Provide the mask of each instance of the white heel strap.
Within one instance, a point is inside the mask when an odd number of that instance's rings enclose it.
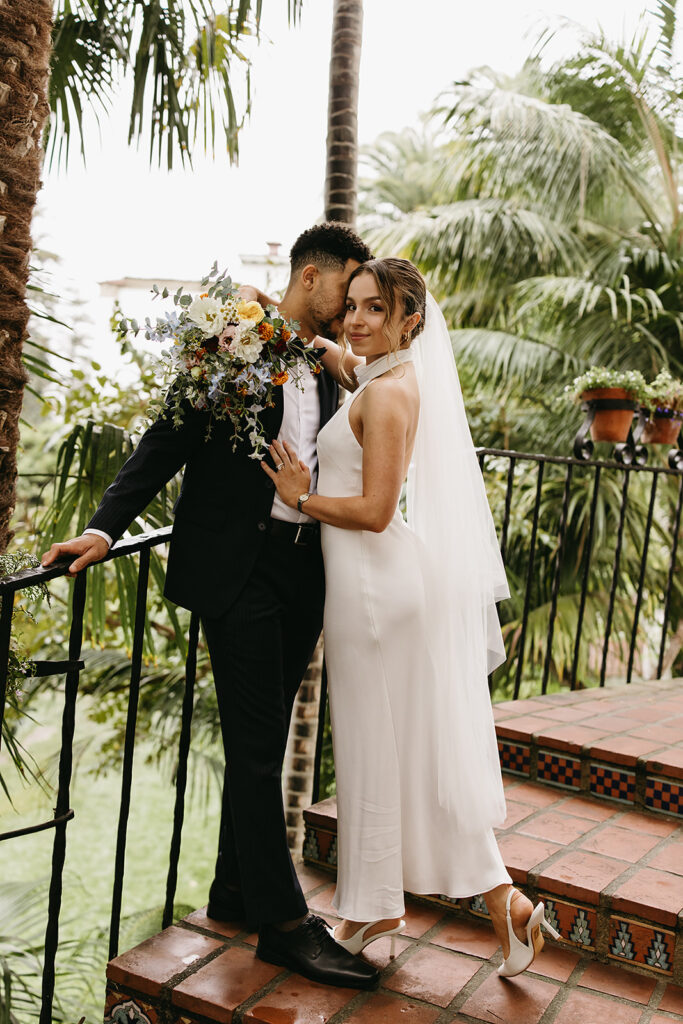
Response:
[[[511,903],[514,896],[521,895],[517,889],[513,886],[511,886],[508,892],[506,900],[506,915],[508,920],[511,920]]]

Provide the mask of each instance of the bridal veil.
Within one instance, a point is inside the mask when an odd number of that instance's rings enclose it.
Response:
[[[454,815],[462,832],[480,832],[505,820],[505,803],[487,675],[506,658],[495,602],[510,597],[504,567],[481,473],[468,424],[448,329],[437,302],[428,294],[424,332],[411,344],[420,389],[421,407],[414,452],[408,476],[407,501],[408,524],[424,545],[429,625],[429,644],[436,675],[438,802]]]

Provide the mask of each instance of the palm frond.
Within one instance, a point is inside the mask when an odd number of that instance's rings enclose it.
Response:
[[[677,0],[655,0],[655,6],[652,13],[659,23],[660,29],[658,47],[668,61],[672,61],[674,41],[677,25]]]
[[[105,0],[94,5],[86,0],[56,0],[50,92],[52,116],[46,148],[50,163],[68,162],[71,138],[77,136],[84,157],[84,118],[88,110],[98,118],[109,113],[125,75],[132,74],[133,91],[129,119],[129,142],[138,141],[147,133],[151,155],[171,168],[176,157],[190,161],[193,145],[201,139],[205,149],[214,150],[217,128],[222,126],[230,159],[237,158],[239,129],[250,109],[250,82],[249,59],[241,47],[250,36],[259,39],[263,0],[230,0],[224,13],[217,14],[212,0]],[[290,24],[296,25],[301,17],[302,0],[286,0]],[[238,101],[234,95],[237,87],[242,95]]]
[[[620,143],[600,124],[566,104],[556,103],[505,88],[457,85],[447,97],[449,101],[442,111],[445,123],[460,138],[469,139],[472,144],[461,148],[453,160],[443,164],[444,183],[454,188],[466,184],[471,192],[502,196],[529,197],[555,219],[574,220],[600,208],[605,196],[616,190],[628,190],[636,199],[647,216],[654,220],[654,214],[642,176]]]
[[[578,237],[566,226],[511,199],[484,198],[464,200],[423,212],[417,211],[372,232],[372,240],[380,251],[406,255],[424,268],[433,283],[443,292],[475,285],[483,291],[495,280],[516,280],[528,273],[530,268],[560,271],[585,263],[585,251]]]

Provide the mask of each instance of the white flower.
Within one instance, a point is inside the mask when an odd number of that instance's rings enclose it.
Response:
[[[232,341],[229,346],[229,351],[237,358],[249,363],[253,363],[257,361],[263,347],[263,342],[256,336],[242,335],[241,337]]]
[[[208,338],[221,333],[225,326],[225,316],[217,299],[208,297],[199,297],[192,302],[188,309],[188,317]]]
[[[227,298],[221,307],[221,312],[223,313],[225,321],[235,323],[239,321],[238,304],[233,298]]]

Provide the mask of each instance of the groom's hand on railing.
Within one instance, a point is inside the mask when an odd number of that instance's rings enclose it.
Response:
[[[79,556],[69,565],[68,575],[73,577],[81,570],[93,563],[99,561],[105,557],[109,550],[109,545],[106,539],[96,534],[85,534],[65,542],[53,544],[49,550],[41,558],[42,567],[48,567],[58,559],[68,555],[75,555]]]

